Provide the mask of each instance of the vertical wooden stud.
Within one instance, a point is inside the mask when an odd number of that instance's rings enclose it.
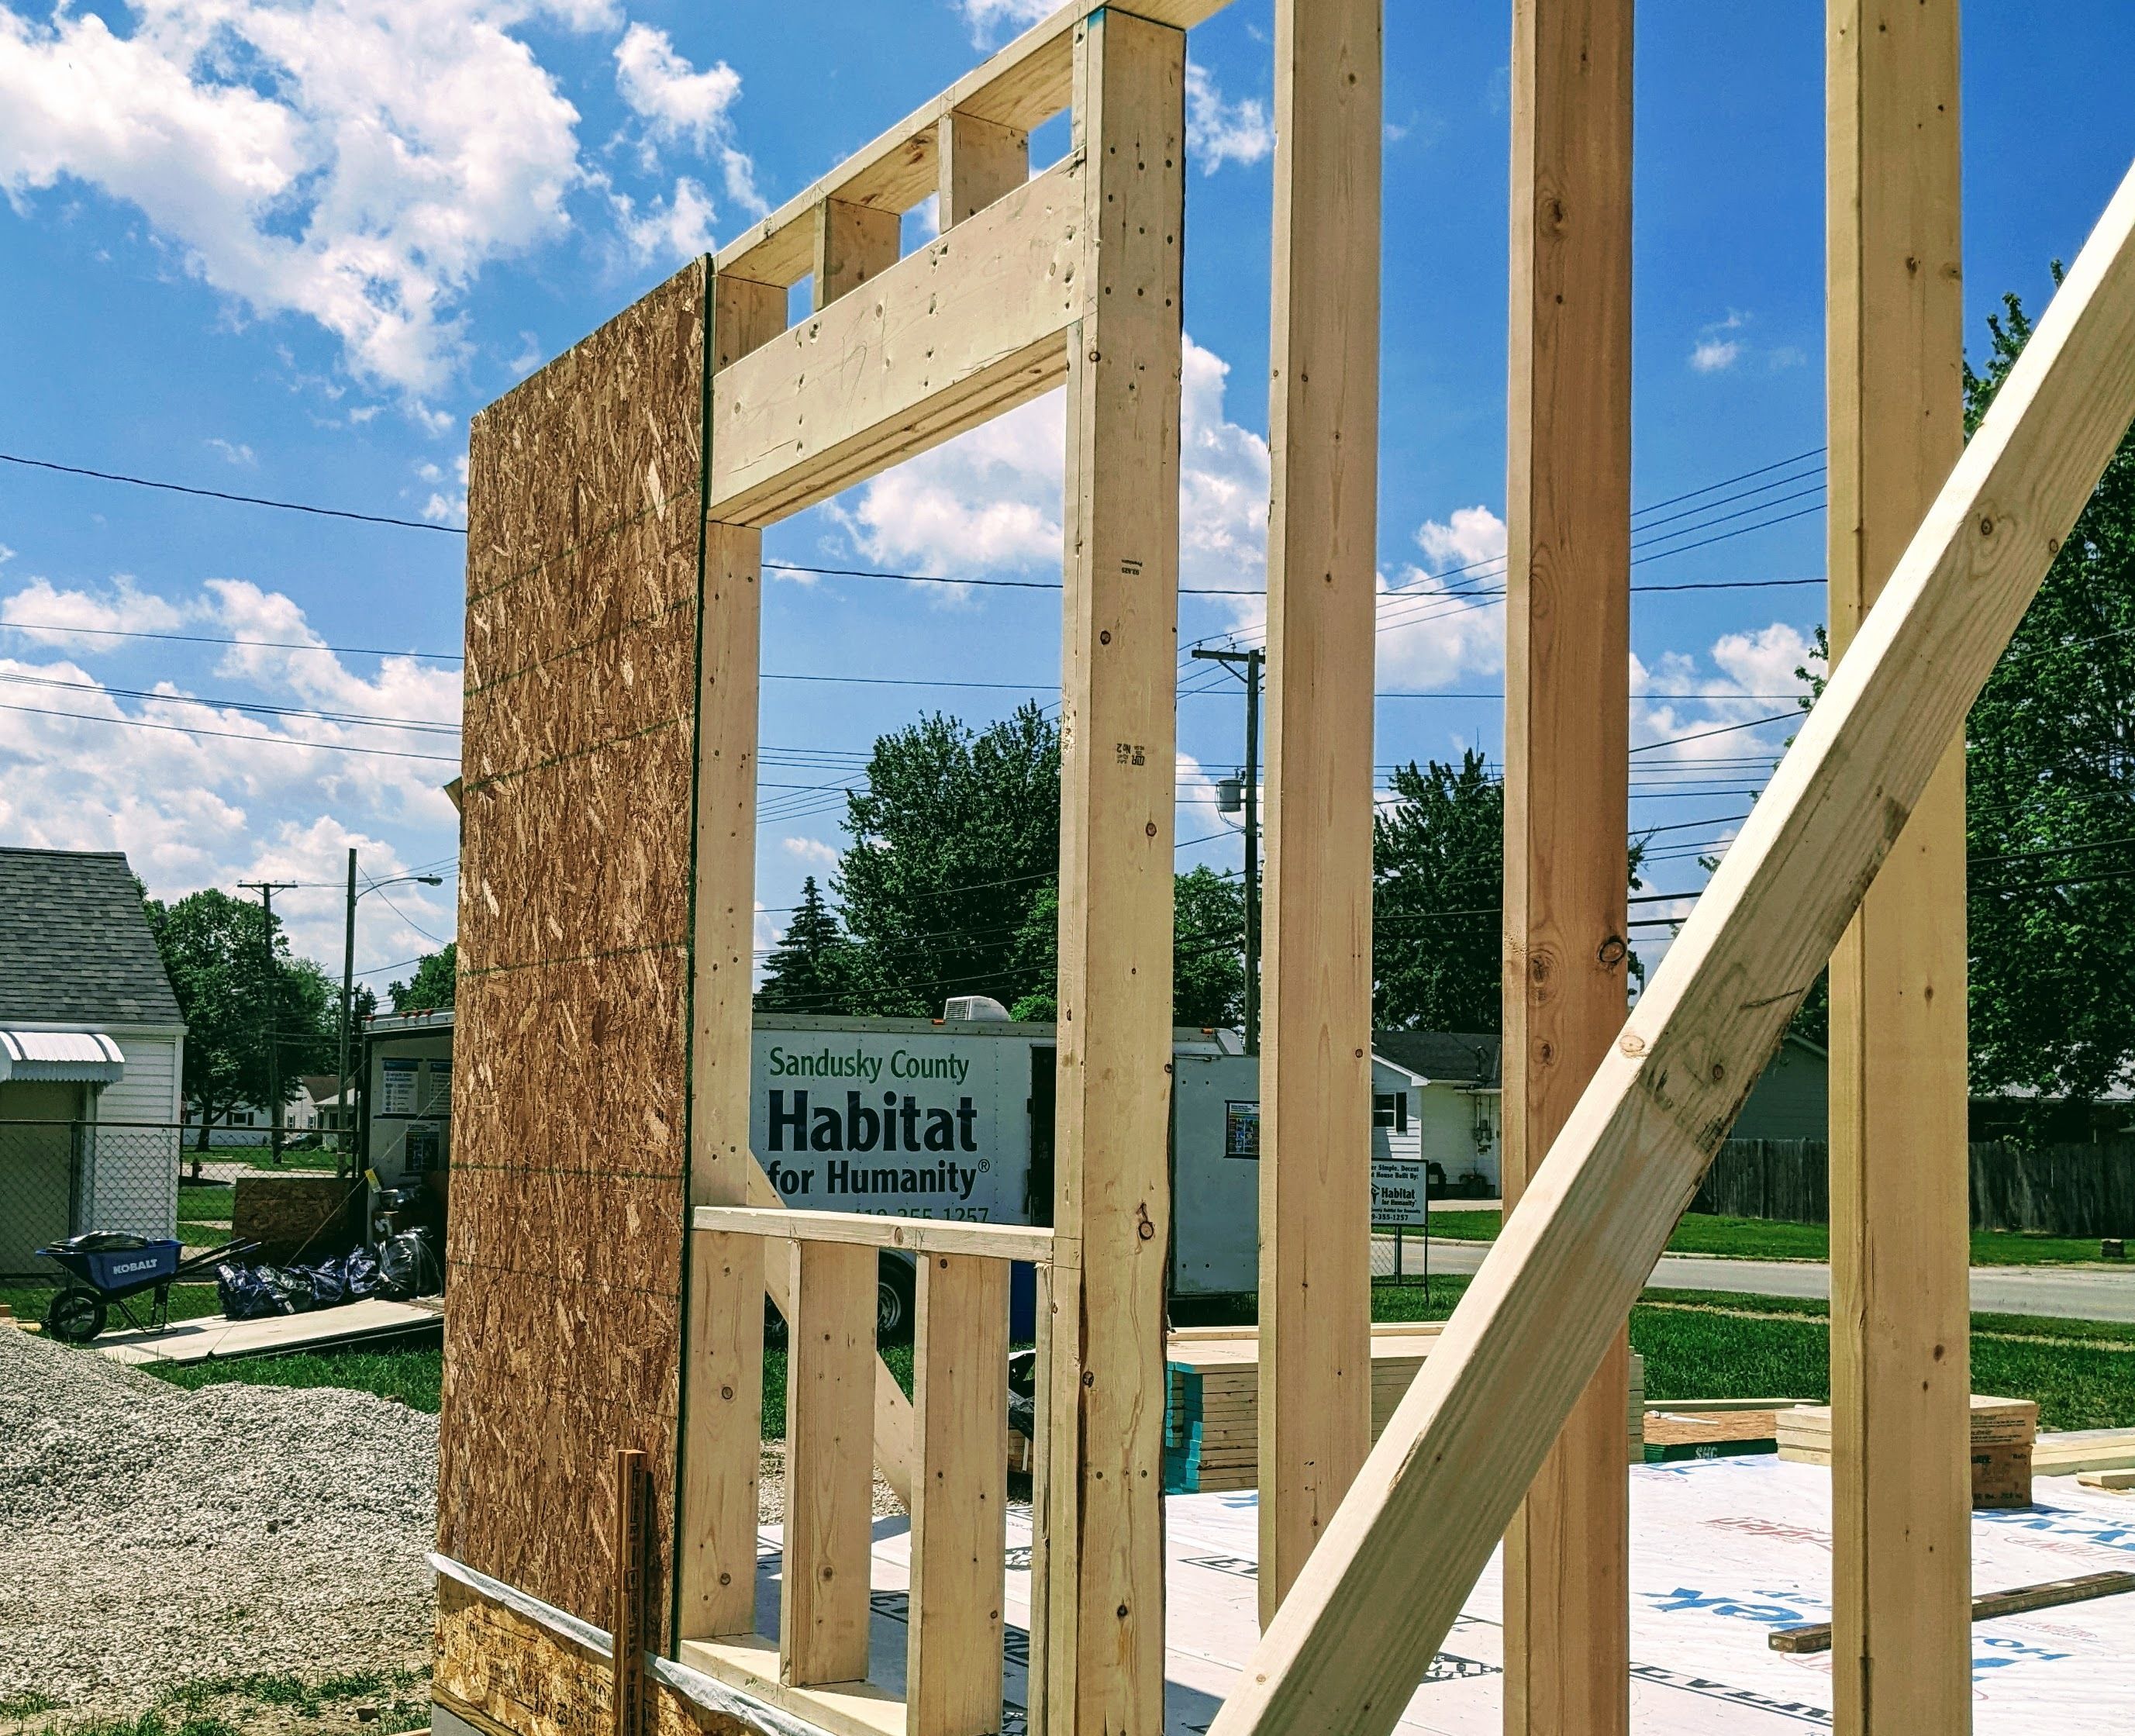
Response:
[[[1007,1263],[974,1256],[922,1256],[918,1273],[914,1406],[922,1474],[915,1481],[912,1513],[911,1614],[907,1695],[909,1736],[990,1736],[1001,1728],[1006,1482],[1006,1380],[1009,1268]]]
[[[1950,749],[1831,960],[1831,1190],[1834,1695],[1837,1729],[1856,1735],[1967,1728],[1970,1689],[1966,861],[1962,737]],[[1833,658],[1841,657],[1963,448],[1958,0],[1830,0],[1828,16],[1828,196],[1830,635]]]
[[[1074,83],[1076,138],[1085,153],[1083,313],[1071,332],[1067,419],[1057,1232],[1048,1501],[1048,1719],[1052,1734],[1154,1736],[1162,1728],[1164,1644],[1161,1507],[1164,1287],[1169,1206],[1167,1166],[1170,1041],[1184,133],[1184,36],[1180,31],[1107,9],[1077,26]]]
[[[690,1200],[692,1205],[746,1204],[758,1171],[748,1138],[760,615],[761,531],[709,522],[703,529],[699,622],[691,1011]],[[675,1593],[678,1637],[694,1638],[753,1631],[762,1385],[763,1250],[752,1238],[693,1237],[689,1249]],[[786,292],[748,280],[714,277],[709,349],[713,371],[769,341],[785,326]]]
[[[896,263],[900,251],[901,214],[829,198],[817,207],[814,279],[814,306],[818,311]]]
[[[1514,7],[1508,424],[1503,1200],[1513,1208],[1622,1025],[1626,1013],[1633,0],[1517,0]],[[1620,1328],[1505,1535],[1505,1728],[1511,1736],[1610,1736],[1629,1728],[1627,1395],[1628,1337]]]
[[[942,118],[937,130],[938,215],[939,225],[945,230],[1024,184],[1029,177],[1028,134],[1020,129],[954,110]]]
[[[1281,1602],[1370,1448],[1369,1350],[1373,680],[1375,648],[1382,0],[1280,0],[1276,7],[1275,201],[1270,424],[1272,488],[1267,557],[1270,718],[1261,1183],[1260,1607],[1264,1622]]]
[[[787,1685],[802,1686],[864,1680],[868,1670],[871,1529],[874,1331],[879,1255],[872,1247],[801,1242],[792,1245],[793,1310],[788,1317],[787,1481],[780,1640],[781,1676]]]

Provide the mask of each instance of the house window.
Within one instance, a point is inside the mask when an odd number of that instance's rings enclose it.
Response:
[[[1408,1127],[1408,1097],[1406,1092],[1375,1094],[1373,1101],[1373,1126],[1405,1134]]]

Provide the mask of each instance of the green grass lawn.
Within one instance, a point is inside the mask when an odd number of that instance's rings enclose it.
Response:
[[[1828,1310],[1823,1302],[1679,1290],[1651,1290],[1632,1312],[1631,1342],[1646,1360],[1646,1396],[1661,1401],[1760,1397],[1824,1403],[1829,1397]],[[2055,1429],[2135,1426],[2135,1325],[1981,1314],[1973,1317],[1973,1389],[2039,1402],[2041,1427]],[[353,1349],[149,1370],[187,1389],[228,1380],[299,1387],[335,1386],[370,1390],[433,1414],[438,1408],[442,1352],[433,1347],[370,1351]],[[1450,1276],[1422,1285],[1376,1287],[1372,1314],[1378,1320],[1442,1319],[1450,1315],[1469,1280]],[[783,1438],[787,1357],[782,1348],[765,1354],[762,1433],[767,1440]],[[1254,1310],[1248,1301],[1179,1310],[1180,1324],[1251,1324]],[[889,1365],[908,1393],[913,1376],[909,1345],[889,1347]]]
[[[1682,1219],[1668,1245],[1671,1252],[1728,1258],[1828,1261],[1829,1244],[1828,1227],[1692,1213]],[[1971,1234],[1971,1263],[1980,1266],[2098,1263],[2101,1258],[2099,1240],[2056,1237],[2030,1233],[1974,1230]],[[1500,1229],[1499,1212],[1434,1210],[1431,1215],[1432,1236],[1456,1240],[1494,1240]]]
[[[173,1286],[170,1296],[169,1318],[173,1322],[216,1314],[221,1312],[217,1286],[211,1280],[206,1283],[182,1283]],[[56,1287],[56,1283],[0,1285],[0,1304],[5,1304],[20,1319],[41,1321]],[[153,1297],[145,1295],[130,1299],[130,1304],[145,1321]],[[110,1311],[111,1330],[126,1330],[126,1324],[114,1304]]]

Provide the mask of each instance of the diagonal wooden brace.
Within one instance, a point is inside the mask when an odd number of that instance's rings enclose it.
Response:
[[[1392,1730],[1624,1314],[1636,1298],[1741,1102],[1870,884],[2135,414],[2135,172],[2123,183],[1794,744],[1596,1074],[1250,1661],[1210,1736],[1371,1735]]]

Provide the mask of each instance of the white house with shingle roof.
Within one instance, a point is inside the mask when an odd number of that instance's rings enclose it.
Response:
[[[185,1024],[123,854],[0,848],[0,1277],[39,1271],[36,1245],[87,1229],[112,1229],[167,1237],[175,1224]]]

